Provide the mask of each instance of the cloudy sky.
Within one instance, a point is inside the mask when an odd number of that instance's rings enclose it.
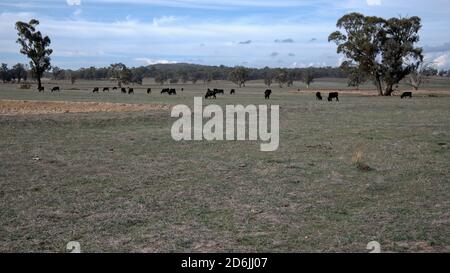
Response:
[[[14,25],[17,20],[27,21],[33,17],[41,21],[40,30],[51,38],[54,51],[52,55],[53,64],[65,68],[74,68],[92,66],[106,66],[114,62],[122,62],[130,66],[146,65],[156,63],[186,62],[198,64],[261,67],[267,66],[276,67],[337,66],[340,58],[336,53],[335,45],[327,42],[328,35],[334,31],[337,19],[346,13],[356,11],[366,14],[386,17],[416,15],[423,18],[423,26],[420,45],[425,48],[427,58],[440,68],[450,68],[450,9],[448,0],[278,0],[24,0],[0,0],[0,62],[11,64],[27,60],[19,53]]]

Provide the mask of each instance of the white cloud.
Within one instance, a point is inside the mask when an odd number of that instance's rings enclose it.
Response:
[[[437,67],[439,69],[448,68],[450,65],[450,61],[449,54],[444,54],[439,56],[433,60],[433,66]]]
[[[76,17],[80,16],[82,13],[82,9],[78,8],[73,12],[73,16]]]
[[[367,5],[372,6],[380,6],[382,3],[382,1],[380,0],[367,0]]]
[[[181,19],[179,17],[171,16],[163,16],[161,17],[153,18],[153,25],[156,26],[164,25],[176,22],[177,21]]]
[[[67,4],[71,6],[80,6],[81,4],[81,0],[66,0]]]
[[[159,64],[170,64],[179,63],[176,61],[172,61],[163,59],[159,59],[143,58],[135,58],[134,60],[141,63],[148,65]]]

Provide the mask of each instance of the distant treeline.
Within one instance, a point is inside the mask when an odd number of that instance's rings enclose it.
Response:
[[[65,70],[54,67],[51,72],[46,73],[45,76],[55,79],[71,79],[75,82],[77,79],[88,80],[115,80],[121,83],[134,83],[141,84],[144,78],[154,78],[157,83],[164,84],[164,83],[209,82],[215,80],[229,80],[241,86],[246,82],[252,80],[264,80],[268,86],[274,83],[281,85],[290,85],[295,81],[303,80],[310,78],[320,78],[324,77],[345,78],[347,74],[341,69],[336,67],[304,68],[294,68],[290,69],[284,68],[255,68],[216,66],[210,66],[184,63],[170,64],[159,64],[129,68],[124,65],[119,63],[106,67],[97,68],[95,67],[83,68],[76,70]]]
[[[281,86],[291,86],[294,81],[301,81],[308,85],[318,78],[348,78],[351,76],[346,70],[341,67],[320,67],[298,68],[248,68],[240,66],[235,67],[219,66],[210,66],[184,63],[170,64],[158,64],[146,66],[133,67],[129,68],[123,64],[119,63],[105,67],[95,68],[97,67],[81,68],[77,70],[66,69],[62,69],[55,66],[48,72],[43,73],[45,77],[57,80],[68,80],[74,83],[78,80],[109,80],[118,82],[119,85],[131,83],[142,84],[143,78],[152,78],[159,84],[169,83],[208,82],[218,80],[229,80],[240,86],[245,86],[246,81],[255,80],[263,80],[268,87],[274,84]],[[2,64],[0,71],[0,77],[3,82],[20,82],[34,77],[27,65],[17,64],[9,69],[6,64]],[[450,71],[441,70],[441,71],[428,67],[425,76],[450,76]]]

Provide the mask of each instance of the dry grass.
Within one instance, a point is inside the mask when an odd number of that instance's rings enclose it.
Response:
[[[158,110],[162,109],[167,111],[170,107],[166,105],[150,104],[136,104],[114,103],[84,102],[54,101],[37,101],[15,100],[0,100],[0,115],[18,115],[41,114],[77,113],[98,112],[118,112],[131,111]]]
[[[291,94],[288,89],[275,89],[269,103],[280,105],[280,149],[272,153],[261,153],[257,142],[233,141],[173,141],[169,135],[173,120],[166,110],[27,115],[0,115],[0,251],[27,251],[64,252],[68,241],[79,240],[83,252],[208,252],[215,251],[238,252],[248,251],[267,252],[366,252],[367,243],[374,240],[380,242],[383,251],[404,252],[450,252],[449,196],[450,190],[450,97],[414,97],[409,100],[344,93],[338,102],[315,101],[314,92]],[[156,92],[148,96],[143,88],[133,96],[111,93],[91,94],[89,86],[100,84],[87,82],[73,87],[81,89],[53,94],[4,88],[0,86],[0,99],[79,101],[139,104],[192,104],[192,97],[204,95],[204,86],[185,85],[185,91],[175,97],[163,96]],[[245,89],[238,89],[235,96],[225,95],[204,104],[266,104],[260,86],[249,85]],[[362,162],[374,169],[370,172],[360,171],[354,163]]]

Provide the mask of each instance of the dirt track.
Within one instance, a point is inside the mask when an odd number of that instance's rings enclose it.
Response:
[[[0,100],[0,115],[14,115],[37,114],[48,114],[71,113],[100,112],[118,112],[131,111],[154,110],[168,110],[170,106],[157,104],[135,104],[113,103],[82,102],[50,101],[39,101],[17,100]]]

